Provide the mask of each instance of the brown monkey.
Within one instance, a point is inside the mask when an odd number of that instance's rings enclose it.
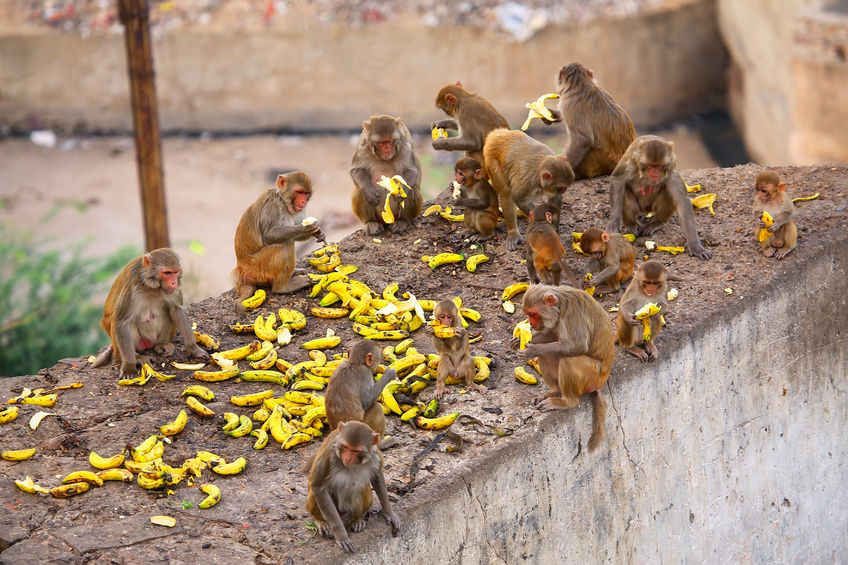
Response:
[[[421,213],[422,199],[420,192],[421,164],[415,153],[410,132],[400,119],[386,115],[375,115],[365,122],[352,161],[350,173],[355,185],[352,197],[353,212],[365,225],[367,234],[373,236],[382,233],[386,226],[382,218],[385,202],[388,192],[377,184],[382,176],[391,177],[399,174],[413,190],[405,189],[407,197],[402,200],[396,197],[391,197],[390,206],[396,221],[389,225],[392,233],[403,233],[409,230],[412,222]]]
[[[433,122],[430,128],[440,128],[458,130],[459,136],[450,138],[438,138],[431,143],[435,150],[466,151],[466,155],[479,163],[483,162],[483,148],[486,137],[492,130],[509,127],[507,120],[485,99],[466,90],[458,81],[456,84],[444,86],[439,92],[436,99],[436,106],[444,111],[451,118]]]
[[[662,328],[661,317],[668,311],[667,288],[668,268],[656,261],[648,261],[637,268],[635,276],[625,291],[620,302],[619,313],[616,322],[618,341],[623,348],[643,361],[657,359],[658,353],[655,340]],[[654,303],[661,309],[657,313],[648,318],[650,327],[650,337],[649,341],[643,341],[643,328],[642,321],[635,318],[634,313],[649,303]],[[644,349],[638,346],[643,345]]]
[[[433,318],[443,326],[454,328],[455,336],[442,338],[434,336],[434,345],[440,356],[438,367],[435,395],[437,399],[447,394],[448,390],[445,384],[447,377],[463,378],[467,389],[484,392],[485,388],[477,384],[473,381],[476,371],[473,358],[470,352],[468,334],[462,326],[456,304],[450,300],[443,300],[435,305]],[[427,332],[434,333],[433,326],[427,325]]]
[[[593,416],[592,433],[588,442],[589,451],[595,450],[605,436],[605,422],[606,404],[599,391],[608,380],[614,354],[614,337],[606,312],[603,307],[584,291],[562,286],[533,285],[527,290],[523,299],[523,311],[527,316],[532,329],[532,338],[522,355],[524,361],[537,358],[542,376],[551,391],[536,399],[542,411],[567,409],[577,405],[580,395],[593,392]],[[513,339],[511,343],[514,349],[518,347],[518,339]]]
[[[191,326],[183,309],[180,285],[182,271],[177,254],[171,248],[159,248],[130,261],[119,273],[107,295],[101,325],[113,342],[98,353],[93,366],[101,366],[112,357],[121,363],[120,375],[134,373],[137,369],[136,352],[142,352],[152,348],[159,355],[170,355],[174,349],[172,341],[177,329],[182,337],[188,355],[206,360],[210,355],[197,345]]]
[[[312,237],[323,241],[324,236],[317,221],[309,225],[301,225],[305,215],[303,210],[312,194],[312,186],[309,177],[304,172],[291,172],[278,175],[275,187],[268,190],[246,209],[242,216],[235,233],[234,244],[237,265],[232,273],[237,297],[234,303],[238,312],[243,311],[242,301],[252,295],[258,286],[270,286],[273,293],[288,293],[295,292],[312,284],[306,275],[294,275],[296,255],[293,242],[306,240]]]
[[[635,257],[635,250],[633,246],[623,235],[616,233],[611,233],[592,227],[584,231],[580,240],[581,249],[591,257],[587,272],[593,275],[591,281],[584,281],[584,287],[599,286],[605,283],[610,291],[618,291],[622,283],[628,279],[634,273]]]
[[[548,285],[559,286],[563,271],[573,286],[577,286],[578,282],[574,274],[567,265],[565,249],[555,227],[551,223],[556,210],[548,204],[538,204],[530,213],[526,233],[526,260],[529,278],[532,284],[540,283]]]
[[[610,177],[610,216],[607,232],[622,233],[625,226],[635,226],[634,234],[646,236],[655,233],[667,223],[676,210],[681,220],[682,228],[686,235],[690,255],[706,260],[712,258],[712,252],[704,247],[698,236],[693,209],[688,197],[684,181],[678,172],[674,144],[657,136],[645,135],[633,140]],[[646,224],[644,216],[648,213],[654,214]]]
[[[382,408],[376,401],[385,385],[397,376],[395,369],[386,369],[380,379],[375,382],[375,376],[382,356],[382,349],[374,341],[363,340],[353,345],[348,354],[348,359],[337,367],[333,373],[327,386],[325,398],[325,406],[329,429],[335,429],[339,423],[349,421],[362,421],[383,438],[385,431],[385,419]],[[386,448],[395,443],[384,439],[379,447]]]
[[[383,471],[382,455],[377,447],[380,437],[366,424],[356,421],[339,423],[337,428],[323,441],[311,464],[306,508],[315,519],[318,532],[322,535],[335,538],[337,545],[347,552],[354,552],[355,548],[348,535],[342,517],[347,521],[352,532],[360,532],[365,528],[364,516],[372,504],[371,488],[375,489],[385,519],[391,525],[392,535],[396,537],[401,523],[393,511],[387,492]]]
[[[565,153],[577,179],[588,178],[610,174],[628,147],[636,137],[634,127],[628,113],[594,80],[594,72],[579,63],[572,63],[560,69],[555,80],[556,90],[559,95],[558,111],[553,115],[566,123],[568,135]]]
[[[461,185],[460,195],[456,200],[457,205],[465,206],[464,221],[470,241],[477,242],[492,239],[499,214],[498,199],[492,187],[484,176],[481,165],[474,159],[466,157],[458,160],[455,166],[455,181]]]
[[[507,245],[509,250],[516,251],[524,241],[517,228],[516,207],[527,214],[540,200],[548,203],[557,209],[551,224],[558,227],[563,194],[574,181],[574,174],[565,156],[555,154],[548,146],[517,130],[498,129],[487,136],[484,148],[484,167],[500,200],[500,205],[507,227]]]
[[[774,257],[780,261],[795,248],[797,237],[797,229],[792,219],[794,212],[794,204],[785,192],[785,185],[777,174],[772,171],[763,171],[756,177],[755,186],[756,194],[754,199],[753,212],[756,219],[756,231],[758,235],[763,228],[768,231],[768,237],[758,243],[765,257]],[[773,223],[768,227],[762,219],[763,212],[768,212],[773,219]]]

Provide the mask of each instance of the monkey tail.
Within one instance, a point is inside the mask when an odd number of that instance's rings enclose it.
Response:
[[[99,350],[95,357],[94,361],[91,364],[92,367],[98,367],[103,365],[111,360],[113,351],[111,344],[105,346]]]
[[[593,392],[593,412],[592,433],[588,443],[588,450],[591,452],[595,450],[605,438],[606,403],[601,394],[600,389]]]

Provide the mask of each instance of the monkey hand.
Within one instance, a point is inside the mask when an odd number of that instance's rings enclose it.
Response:
[[[627,318],[625,318],[628,324],[632,326],[640,326],[643,322],[634,315],[636,314],[632,314]]]
[[[342,535],[336,536],[336,544],[346,552],[351,553],[356,553],[356,548],[352,543],[346,532],[343,532]]]
[[[209,353],[205,350],[200,347],[196,344],[195,344],[193,349],[189,349],[189,356],[196,358],[205,359],[203,360],[209,359]]]
[[[512,339],[511,337],[509,344],[511,349],[515,350],[519,350],[520,346],[520,338],[518,337],[513,337]]]
[[[537,345],[527,344],[526,348],[520,351],[519,356],[523,362],[527,362],[534,358],[538,357],[544,354],[544,351],[542,345]]]
[[[391,531],[393,537],[397,537],[399,531],[400,525],[399,519],[393,511],[383,511],[383,516],[387,523],[391,525]]]
[[[548,119],[547,117],[543,116],[540,118],[542,122],[548,125],[562,121],[562,115],[558,111],[554,110],[548,110],[553,117],[553,119]]]
[[[699,241],[695,244],[690,246],[690,255],[697,257],[703,260],[708,260],[712,258],[712,252],[708,249],[703,246]]]
[[[135,358],[131,360],[124,360],[122,363],[119,376],[122,377],[125,375],[136,375],[138,371],[139,365]]]
[[[448,145],[449,143],[448,138],[440,137],[432,141],[432,145],[433,149],[438,150],[444,150],[448,149]]]
[[[771,233],[774,233],[782,226],[778,225],[776,222],[766,227],[766,230]]]

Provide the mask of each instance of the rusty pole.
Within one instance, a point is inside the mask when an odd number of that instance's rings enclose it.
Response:
[[[149,251],[157,248],[170,246],[168,230],[159,127],[151,42],[149,28],[147,0],[118,0],[119,18],[124,27],[137,162],[145,237],[145,248]]]

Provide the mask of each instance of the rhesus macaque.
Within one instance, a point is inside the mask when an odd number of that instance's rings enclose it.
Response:
[[[712,258],[712,252],[704,247],[698,236],[693,210],[682,178],[678,172],[674,144],[657,136],[645,135],[633,140],[610,177],[610,216],[607,232],[623,233],[625,227],[633,226],[635,235],[650,236],[667,223],[676,210],[681,220],[682,228],[686,235],[689,254],[705,260]],[[645,215],[652,212],[653,216],[646,221]]]
[[[434,345],[440,356],[438,367],[435,394],[435,398],[442,398],[448,391],[445,381],[448,377],[463,378],[467,389],[484,392],[485,388],[477,384],[473,381],[476,371],[474,361],[470,351],[468,334],[463,327],[459,318],[460,314],[455,303],[450,300],[443,300],[435,305],[433,316],[441,325],[454,328],[454,337],[439,338],[434,336]],[[427,328],[428,332],[433,333],[433,327],[428,325]]]
[[[556,90],[559,95],[558,111],[554,115],[566,124],[568,133],[565,154],[574,171],[576,179],[595,177],[611,173],[628,147],[635,138],[635,129],[629,116],[595,80],[593,71],[578,63],[572,63],[560,69],[555,80]]]
[[[460,195],[456,200],[457,205],[465,206],[464,221],[470,241],[477,242],[488,240],[493,237],[499,213],[498,198],[492,187],[484,176],[482,166],[473,159],[466,157],[458,160],[455,166],[455,181],[461,185]]]
[[[668,268],[656,261],[649,261],[637,267],[635,276],[625,291],[620,302],[618,316],[616,322],[618,343],[627,351],[637,357],[642,361],[658,359],[658,351],[654,341],[662,329],[661,317],[668,311],[667,288]],[[649,303],[655,303],[661,310],[648,318],[650,327],[650,341],[643,341],[643,328],[642,321],[635,318],[634,313]]]
[[[440,128],[458,130],[459,136],[450,138],[438,138],[431,143],[435,150],[466,151],[466,155],[479,163],[483,163],[483,148],[486,137],[492,130],[509,127],[507,120],[485,99],[466,90],[458,81],[456,84],[444,86],[439,92],[436,99],[436,106],[444,111],[451,118],[433,122],[430,128]]]
[[[583,281],[584,288],[591,286],[599,287],[605,283],[609,291],[618,291],[623,283],[633,274],[635,262],[635,247],[621,234],[607,232],[593,227],[585,230],[580,240],[581,249],[591,257],[587,272],[593,275],[591,281]]]
[[[292,276],[295,271],[295,255],[294,242],[307,240],[312,237],[323,241],[324,235],[317,221],[307,226],[301,224],[305,215],[303,211],[313,191],[309,177],[304,172],[291,172],[278,175],[275,187],[266,191],[244,211],[236,230],[234,244],[237,265],[232,273],[236,294],[235,305],[237,313],[243,311],[242,301],[254,294],[258,286],[270,286],[273,293],[292,293],[311,285],[311,281],[305,274]]]
[[[568,266],[564,247],[556,229],[551,223],[557,210],[548,204],[538,204],[530,213],[526,233],[526,259],[529,279],[531,283],[536,284],[540,283],[548,285],[559,286],[563,271],[573,286],[577,286],[578,282],[575,276]]]
[[[557,155],[546,145],[518,130],[499,129],[492,132],[487,136],[484,148],[484,167],[500,200],[500,205],[507,227],[507,244],[509,251],[517,250],[524,241],[518,230],[516,207],[527,214],[540,200],[549,204],[557,210],[551,223],[558,228],[563,194],[574,181],[574,173],[564,155]]]
[[[412,189],[403,200],[393,196],[389,202],[395,221],[389,226],[392,233],[403,233],[409,230],[413,221],[421,213],[422,199],[420,192],[421,164],[415,153],[410,132],[400,119],[386,115],[375,115],[365,122],[352,161],[350,173],[355,185],[352,197],[352,206],[354,213],[365,226],[367,234],[371,236],[379,235],[387,228],[382,218],[387,190],[377,185],[382,176],[391,177],[399,174]]]
[[[372,504],[371,488],[375,489],[382,508],[382,514],[392,529],[392,535],[396,537],[401,523],[393,510],[389,500],[383,473],[383,460],[377,445],[381,437],[364,423],[356,421],[339,423],[337,428],[325,438],[311,464],[306,505],[309,512],[315,519],[318,532],[322,535],[335,538],[337,545],[347,552],[354,552],[355,548],[346,532],[345,521],[352,532],[361,532],[365,526],[364,516]]]
[[[792,219],[794,212],[794,204],[785,192],[785,185],[777,174],[772,171],[763,171],[757,177],[755,183],[756,194],[754,199],[753,212],[756,219],[756,234],[762,229],[767,229],[769,237],[758,243],[765,257],[774,257],[780,261],[795,248],[797,236],[797,229]],[[762,219],[763,212],[769,212],[774,222],[768,226]]]
[[[383,439],[385,431],[385,419],[382,408],[376,401],[386,384],[397,376],[395,369],[386,369],[380,379],[375,382],[375,376],[383,356],[381,347],[373,341],[363,340],[353,345],[348,354],[348,359],[337,367],[332,375],[326,390],[325,405],[329,429],[335,429],[340,422],[360,421],[365,423]],[[381,449],[395,444],[393,440],[382,440]]]
[[[121,363],[120,375],[136,373],[138,363],[136,353],[152,349],[159,355],[170,355],[174,349],[172,341],[178,329],[188,355],[208,360],[209,354],[198,346],[190,324],[183,308],[180,284],[182,273],[178,255],[171,248],[159,248],[132,260],[121,271],[113,283],[106,299],[101,325],[113,342],[98,353],[93,366],[101,366],[112,357]]]
[[[522,306],[532,328],[532,339],[521,355],[524,361],[537,358],[543,379],[551,391],[535,399],[542,411],[569,409],[577,405],[581,395],[593,392],[593,416],[592,433],[587,444],[590,451],[596,449],[605,436],[605,424],[606,404],[599,391],[608,380],[614,354],[614,338],[607,314],[603,307],[584,291],[562,286],[533,285],[525,293]],[[518,348],[518,339],[514,338],[511,343],[513,348]]]

